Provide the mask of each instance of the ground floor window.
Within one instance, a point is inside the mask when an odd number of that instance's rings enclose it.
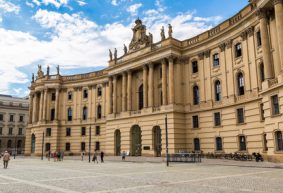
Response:
[[[81,151],[85,151],[85,142],[81,142]]]
[[[242,151],[246,151],[247,150],[246,147],[246,137],[244,136],[239,136],[239,148],[240,146],[239,150]]]
[[[281,131],[277,131],[276,133],[275,131],[275,136],[277,148],[277,151],[283,151],[283,145],[282,132]]]
[[[95,150],[98,151],[100,150],[100,142],[96,142],[95,145]]]
[[[45,146],[45,151],[50,151],[51,147],[51,144],[50,143],[46,143]]]
[[[71,147],[70,143],[66,143],[65,148],[66,151],[70,151],[70,147]]]
[[[216,140],[216,151],[222,151],[223,150],[222,143],[222,138],[221,137],[217,137]]]
[[[200,151],[200,142],[199,138],[194,138],[194,150],[196,151]]]

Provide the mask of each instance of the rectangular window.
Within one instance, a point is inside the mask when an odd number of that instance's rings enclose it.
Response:
[[[102,96],[102,88],[100,87],[98,87],[97,91],[97,95],[98,97]]]
[[[219,66],[219,54],[217,53],[218,54],[214,54],[213,57],[213,67],[215,67]]]
[[[193,61],[192,64],[192,71],[193,73],[197,73],[198,71],[198,61]]]
[[[23,129],[21,128],[19,128],[18,133],[18,135],[22,135],[23,133]]]
[[[56,100],[56,95],[53,91],[53,93],[51,93],[51,100],[54,101]]]
[[[239,124],[244,123],[244,109],[243,108],[239,108],[238,110],[237,108],[237,121]]]
[[[221,116],[220,112],[216,112],[215,114],[214,112],[214,125],[217,126],[221,126]]]
[[[96,135],[100,135],[100,126],[96,126]]]
[[[71,128],[66,128],[66,136],[71,136]]]
[[[14,122],[14,115],[11,114],[9,120],[10,122]]]
[[[276,115],[280,114],[279,104],[278,95],[275,95],[271,97],[272,107],[272,115]]]
[[[81,151],[85,151],[85,142],[81,142]]]
[[[1,130],[3,130],[1,126],[0,129],[0,134],[1,136],[3,131]]]
[[[194,138],[194,150],[196,151],[200,151],[200,142],[199,138]]]
[[[51,135],[51,128],[46,128],[46,137],[50,137]]]
[[[0,121],[3,121],[4,117],[3,119],[3,114],[0,114]]]
[[[55,109],[51,109],[51,113],[50,118],[51,121],[54,121],[55,117]]]
[[[50,143],[46,143],[45,146],[45,151],[50,151],[51,149],[51,144]]]
[[[222,151],[223,150],[222,143],[222,138],[221,137],[217,137],[216,140],[216,151]]]
[[[24,121],[24,117],[25,116],[21,115],[19,117],[19,122],[23,122]]]
[[[86,129],[87,128],[83,127],[81,129],[81,135],[84,136],[86,135]]]
[[[243,56],[242,55],[242,51],[241,44],[239,43],[235,45],[235,54],[236,58],[239,57]]]
[[[100,142],[96,142],[95,145],[95,150],[98,151],[100,150]]]
[[[88,90],[86,89],[84,90],[83,91],[83,98],[86,99],[88,98]]]
[[[9,130],[8,134],[11,135],[13,134],[13,128],[10,127]]]
[[[68,99],[69,101],[72,100],[72,92],[70,90],[68,93]]]
[[[239,142],[240,146],[239,150],[242,151],[246,151],[246,140],[245,136],[239,136]]]
[[[263,103],[261,104],[260,105],[260,109],[261,121],[264,121],[265,120],[264,113]]]
[[[70,147],[71,147],[70,143],[66,143],[65,145],[65,149],[66,151],[70,151]]]
[[[199,123],[198,116],[196,115],[194,116],[192,116],[193,126],[193,128],[199,128]]]
[[[160,80],[162,77],[162,68],[160,68],[159,70],[160,74],[159,72],[160,76]]]
[[[262,44],[261,38],[261,34],[260,31],[257,31],[256,35],[257,39],[257,45],[259,48]]]

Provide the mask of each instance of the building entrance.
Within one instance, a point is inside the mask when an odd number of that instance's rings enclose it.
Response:
[[[115,137],[114,141],[115,147],[114,146],[115,150],[115,154],[116,156],[120,156],[121,152],[121,134],[120,130],[116,130],[115,132],[115,136],[113,137]]]
[[[160,157],[161,156],[162,146],[161,130],[159,126],[155,126],[153,129],[153,143],[154,153],[156,157]]]
[[[142,148],[141,137],[141,130],[139,126],[138,125],[134,125],[131,129],[131,152],[130,152],[132,156],[141,156],[141,150],[142,152],[141,146]]]

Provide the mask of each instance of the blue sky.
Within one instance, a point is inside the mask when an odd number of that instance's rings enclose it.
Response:
[[[122,53],[122,49],[124,42],[127,46],[131,39],[133,22],[138,17],[142,19],[147,28],[154,36],[154,41],[160,41],[159,33],[161,26],[167,27],[168,23],[171,23],[173,27],[173,37],[182,40],[189,38],[211,28],[219,23],[235,14],[241,9],[248,4],[248,0],[129,0],[0,0],[0,74],[1,78],[0,87],[0,93],[21,96],[27,95],[32,73],[36,73],[38,64],[42,64],[44,72],[48,64],[51,68],[51,73],[55,72],[55,66],[60,65],[62,74],[71,74],[88,72],[98,70],[107,66],[108,54],[108,49],[118,48],[118,54]]]

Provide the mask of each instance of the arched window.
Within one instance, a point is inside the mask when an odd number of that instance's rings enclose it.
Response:
[[[222,143],[222,138],[220,137],[216,137],[216,151],[222,151],[223,150]]]
[[[265,79],[264,69],[264,65],[262,62],[259,66],[260,78],[260,79],[262,83]]]
[[[72,121],[72,108],[70,106],[68,109],[68,121]]]
[[[215,86],[215,99],[216,101],[220,101],[221,99],[221,82],[218,80],[216,80],[215,83],[214,88]]]
[[[143,100],[143,86],[142,84],[139,88],[138,95],[139,101],[139,105],[138,103],[139,107],[138,105],[140,111],[142,109],[144,105]]]
[[[7,148],[11,148],[12,146],[12,141],[10,140],[8,140],[7,144]]]
[[[87,119],[87,107],[83,107],[83,116],[82,114],[83,118],[82,116],[83,120],[85,120]]]
[[[282,132],[280,131],[276,131],[275,134],[276,143],[277,147],[277,151],[283,151],[283,145]]]
[[[195,105],[199,104],[199,89],[197,85],[193,87],[193,104]]]
[[[244,81],[244,77],[242,73],[240,73],[242,72],[238,73],[237,77],[238,87],[238,95],[244,95],[245,94]]]
[[[97,107],[97,118],[100,119],[101,119],[102,116],[101,113],[102,115],[101,111],[101,107],[100,103]]]

